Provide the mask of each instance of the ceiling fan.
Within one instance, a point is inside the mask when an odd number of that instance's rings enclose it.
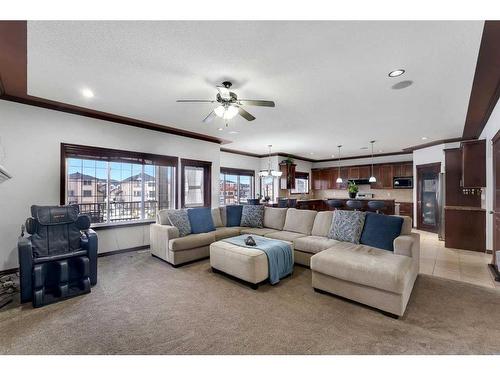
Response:
[[[227,121],[233,118],[238,114],[248,121],[252,121],[256,118],[241,107],[244,105],[248,105],[270,107],[275,107],[275,103],[273,101],[259,100],[239,99],[235,93],[229,90],[232,85],[232,83],[228,81],[224,81],[221,86],[216,87],[218,91],[215,100],[192,100],[188,99],[184,100],[177,100],[177,102],[202,103],[220,103],[208,116],[203,119],[203,123],[209,123],[217,116]]]

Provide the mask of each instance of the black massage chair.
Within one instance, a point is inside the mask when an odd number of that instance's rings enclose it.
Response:
[[[33,307],[38,307],[64,299],[90,292],[91,285],[97,284],[97,257],[98,241],[96,233],[90,229],[90,218],[86,215],[80,214],[78,205],[58,206],[40,206],[32,205],[31,210],[32,217],[26,220],[26,231],[32,236],[24,238],[24,232],[19,239],[18,246],[20,277],[21,303],[32,301]]]

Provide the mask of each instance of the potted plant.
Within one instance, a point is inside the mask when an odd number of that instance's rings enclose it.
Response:
[[[348,190],[349,198],[353,199],[357,197],[356,196],[359,190],[358,186],[355,183],[351,181],[349,181],[348,184]]]

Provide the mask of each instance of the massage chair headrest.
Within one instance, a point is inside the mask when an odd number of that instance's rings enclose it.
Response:
[[[33,205],[31,208],[31,212],[32,218],[28,218],[26,221],[26,231],[30,234],[36,233],[40,225],[43,226],[50,226],[66,224],[74,224],[80,230],[86,230],[90,228],[90,218],[88,215],[80,214],[78,205],[57,206],[41,206]]]

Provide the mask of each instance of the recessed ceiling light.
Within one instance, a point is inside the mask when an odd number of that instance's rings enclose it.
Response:
[[[420,138],[423,140],[427,140],[428,138],[424,136],[425,137]]]
[[[229,134],[238,134],[238,131],[230,131]]]
[[[405,70],[403,69],[398,69],[393,71],[392,71],[387,75],[390,77],[396,77],[400,76],[405,73]]]
[[[218,128],[218,131],[222,131],[224,129],[222,128]]]
[[[308,154],[312,155],[315,153],[313,152],[311,152]]]
[[[87,88],[86,88],[81,91],[82,95],[86,98],[93,98],[94,96],[94,95],[93,91]]]

